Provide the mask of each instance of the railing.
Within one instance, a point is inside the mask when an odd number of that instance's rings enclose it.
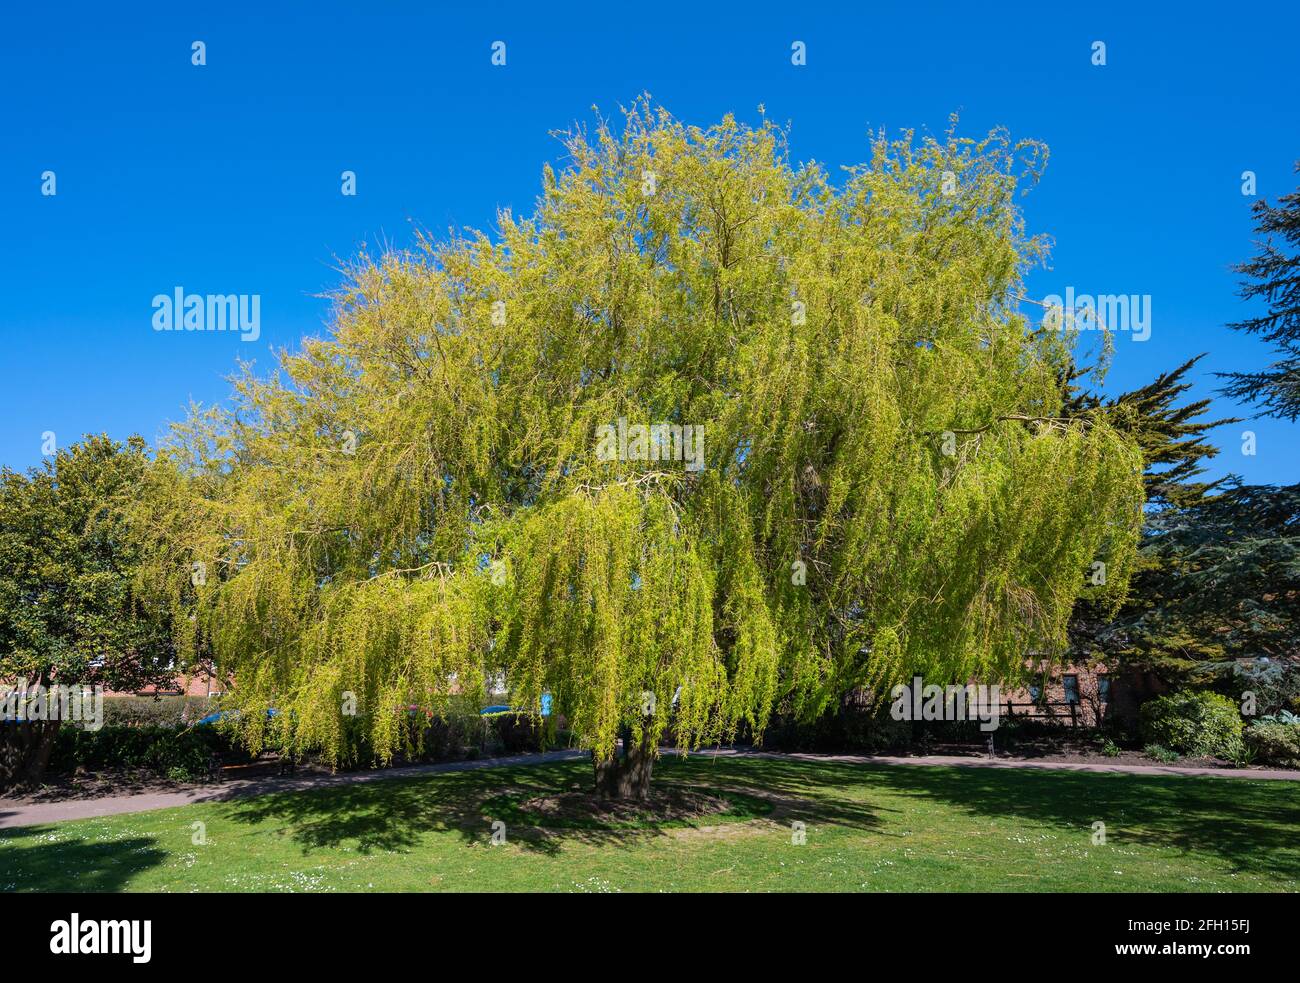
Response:
[[[1078,701],[1029,701],[1019,702],[1009,701],[1001,705],[1000,712],[1005,718],[1010,719],[1017,717],[1066,723],[1073,727],[1088,726],[1098,723],[1104,718],[1107,708],[1107,704],[1089,705],[1087,713],[1082,712],[1083,704]],[[1096,718],[1090,723],[1086,722],[1087,717]]]

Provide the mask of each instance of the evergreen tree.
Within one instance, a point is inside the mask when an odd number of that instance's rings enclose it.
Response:
[[[1220,373],[1231,381],[1222,391],[1230,397],[1260,405],[1262,414],[1295,421],[1300,415],[1300,190],[1279,197],[1277,205],[1270,205],[1265,198],[1255,203],[1252,209],[1256,220],[1256,232],[1268,238],[1256,243],[1259,251],[1254,258],[1234,268],[1246,276],[1241,293],[1244,299],[1262,298],[1267,304],[1266,313],[1229,325],[1234,329],[1257,335],[1277,348],[1279,359],[1263,370],[1247,373]],[[1281,243],[1275,243],[1273,236],[1280,237]]]
[[[1071,366],[1063,376],[1066,412],[1077,415],[1106,411],[1115,426],[1131,437],[1142,450],[1147,503],[1142,542],[1129,595],[1118,612],[1084,596],[1077,604],[1070,623],[1071,656],[1076,659],[1115,659],[1135,656],[1133,627],[1145,612],[1166,602],[1163,554],[1154,548],[1162,534],[1155,521],[1167,516],[1188,516],[1210,498],[1221,483],[1198,480],[1205,470],[1201,463],[1218,455],[1218,448],[1207,442],[1208,431],[1237,420],[1233,419],[1204,420],[1210,401],[1203,399],[1179,404],[1191,385],[1185,376],[1204,357],[1203,353],[1160,375],[1148,385],[1106,399],[1077,385],[1085,370]]]
[[[1238,657],[1300,655],[1300,486],[1255,486],[1233,483],[1219,494],[1185,510],[1168,510],[1152,518],[1142,551],[1153,563],[1136,581],[1128,630],[1146,664],[1175,676],[1215,675],[1211,664]]]
[[[1066,411],[1073,414],[1085,414],[1103,407],[1108,411],[1112,423],[1135,439],[1143,454],[1145,488],[1148,506],[1181,508],[1193,505],[1220,483],[1194,480],[1205,472],[1202,462],[1218,456],[1218,448],[1207,442],[1206,434],[1215,428],[1237,422],[1237,418],[1202,420],[1210,404],[1209,398],[1178,404],[1193,384],[1185,379],[1187,374],[1205,356],[1203,352],[1159,376],[1149,384],[1107,400],[1075,385],[1084,371],[1073,367],[1065,377]]]

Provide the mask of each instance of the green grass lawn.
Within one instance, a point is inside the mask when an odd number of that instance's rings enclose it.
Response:
[[[580,762],[448,773],[0,831],[0,890],[149,891],[520,890],[585,892],[682,890],[921,891],[1292,891],[1300,887],[1300,783],[1035,770],[874,766],[698,756],[658,763],[655,781],[661,785],[700,786],[727,799],[729,807],[707,820],[549,820],[529,804],[536,796],[588,786],[591,768]],[[492,821],[505,822],[506,843],[492,845]],[[1094,845],[1092,824],[1106,823],[1106,845]],[[795,822],[805,824],[805,843],[793,843]],[[205,846],[192,843],[198,822],[204,824]]]

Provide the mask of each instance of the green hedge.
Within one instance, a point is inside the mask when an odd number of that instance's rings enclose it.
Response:
[[[182,713],[193,718],[197,709],[182,698],[171,698],[171,705],[148,698],[114,698],[134,700],[97,732],[69,726],[60,729],[48,770],[64,774],[82,768],[91,771],[119,769],[148,771],[180,780],[196,780],[208,776],[214,754],[226,761],[248,760],[246,752],[234,744],[234,736],[218,726],[187,727],[142,723],[151,712],[164,720],[179,720]],[[454,704],[443,715],[429,719],[422,711],[410,714],[410,751],[397,757],[394,764],[454,760],[481,755],[541,750],[545,737],[541,724],[525,716],[505,715],[483,718],[474,706]],[[345,752],[340,765],[344,769],[378,767],[368,741],[369,720],[361,715],[345,720]],[[110,719],[106,701],[105,719]]]
[[[1254,751],[1260,762],[1291,768],[1300,768],[1300,724],[1272,723],[1254,723],[1244,731],[1245,745]]]
[[[111,769],[143,770],[183,780],[196,780],[208,776],[213,756],[229,751],[229,741],[213,727],[184,728],[105,726],[97,731],[68,727],[60,728],[49,766],[52,772],[70,772],[80,767],[92,771]]]
[[[877,753],[907,748],[912,741],[913,729],[911,722],[893,720],[888,702],[874,708],[849,707],[833,708],[810,722],[786,716],[774,716],[762,736],[762,747],[768,750],[792,752],[849,752]],[[742,742],[753,738],[747,732],[738,736]]]
[[[432,718],[421,708],[407,714],[407,750],[395,756],[393,764],[434,762],[478,757],[482,755],[510,754],[542,750],[546,741],[545,725],[525,715],[503,714],[484,717],[479,714],[477,702],[454,698]],[[342,755],[339,766],[344,769],[379,767],[369,739],[371,721],[364,713],[345,719]]]
[[[155,697],[123,696],[104,698],[104,724],[112,726],[136,726],[183,727],[205,717],[216,709],[215,700],[204,697],[166,696]]]
[[[1206,691],[1182,691],[1157,698],[1144,704],[1141,710],[1142,729],[1144,740],[1184,755],[1195,757],[1216,757],[1229,760],[1236,760],[1243,750],[1242,723],[1236,704],[1225,696]]]

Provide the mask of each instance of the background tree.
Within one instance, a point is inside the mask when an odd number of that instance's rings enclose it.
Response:
[[[1155,671],[1170,683],[1233,686],[1232,659],[1247,657],[1290,657],[1300,653],[1300,583],[1297,579],[1297,487],[1247,486],[1234,479],[1209,484],[1195,480],[1204,470],[1199,463],[1218,452],[1203,439],[1208,429],[1237,420],[1203,421],[1205,399],[1178,407],[1175,402],[1189,386],[1181,379],[1199,358],[1112,402],[1112,422],[1137,438],[1147,462],[1148,515],[1129,599],[1113,617],[1080,602],[1070,628],[1075,655],[1098,655]],[[1266,314],[1230,326],[1278,344],[1286,357],[1263,372],[1231,374],[1227,395],[1262,403],[1267,414],[1294,419],[1300,410],[1296,355],[1300,332],[1300,253],[1288,255],[1270,239],[1260,242],[1258,257],[1236,268],[1249,278],[1242,291],[1245,298],[1263,297],[1269,306]],[[1284,243],[1300,244],[1300,192],[1282,197],[1278,206],[1256,203],[1257,231],[1267,236],[1281,234]],[[1069,410],[1082,413],[1103,404],[1098,397],[1080,392],[1071,370],[1063,379]]]
[[[1254,258],[1234,268],[1246,276],[1241,293],[1245,299],[1262,298],[1268,305],[1265,313],[1229,326],[1258,336],[1277,347],[1280,358],[1266,369],[1250,373],[1220,373],[1231,381],[1222,391],[1230,397],[1259,405],[1263,414],[1295,421],[1300,414],[1300,194],[1300,190],[1279,197],[1277,205],[1270,205],[1264,198],[1251,207],[1256,220],[1255,232],[1268,238],[1256,243],[1259,251]],[[1282,242],[1276,245],[1273,236],[1279,236]]]
[[[1172,562],[1167,550],[1160,548],[1167,525],[1196,521],[1191,517],[1200,504],[1212,499],[1222,483],[1200,480],[1205,471],[1202,463],[1217,456],[1218,448],[1208,442],[1208,433],[1214,428],[1236,422],[1235,418],[1206,420],[1209,399],[1181,402],[1192,385],[1185,376],[1205,356],[1199,354],[1144,386],[1107,399],[1076,384],[1085,371],[1072,366],[1063,378],[1066,412],[1077,416],[1102,411],[1141,448],[1144,463],[1145,521],[1131,588],[1122,607],[1116,610],[1085,597],[1077,604],[1070,623],[1071,655],[1077,660],[1116,660],[1137,656],[1134,630],[1145,614],[1174,599],[1166,564]],[[1160,621],[1164,627],[1158,648],[1180,647],[1196,637],[1176,624],[1169,610]],[[1154,634],[1144,632],[1143,647],[1148,652],[1156,642]]]
[[[1025,237],[1015,194],[1042,167],[1043,148],[1006,138],[873,141],[870,158],[835,187],[818,164],[791,165],[780,129],[724,121],[702,130],[638,104],[618,130],[605,123],[564,136],[571,167],[543,173],[543,191],[531,218],[500,213],[496,238],[479,233],[351,263],[328,334],[283,357],[274,377],[240,376],[232,406],[196,413],[174,436],[147,500],[147,528],[156,539],[151,581],[181,615],[181,645],[209,645],[233,682],[248,741],[256,748],[273,726],[290,746],[341,755],[345,696],[353,693],[381,756],[403,747],[402,707],[482,694],[486,676],[505,678],[513,705],[533,713],[544,692],[593,753],[600,792],[643,796],[664,728],[686,749],[726,737],[742,725],[758,737],[774,707],[810,716],[852,686],[885,687],[918,671],[937,681],[1019,676],[1027,648],[1063,652],[1069,613],[1081,591],[1121,598],[1132,563],[1142,505],[1141,452],[1100,410],[1078,420],[1064,413],[1059,383],[1073,336],[1036,330],[1014,310],[1024,268],[1042,257],[1042,242]],[[598,453],[605,428],[660,423],[704,429],[700,471],[680,461]],[[1110,564],[1106,587],[1086,587],[1085,572],[1100,557]],[[188,574],[196,561],[212,572],[197,588]]]
[[[1198,663],[1241,657],[1300,655],[1300,486],[1252,486],[1233,483],[1221,493],[1189,510],[1167,512],[1153,518],[1146,551],[1153,557],[1152,573],[1142,577],[1156,603],[1145,601],[1131,629],[1148,651],[1150,661],[1163,660],[1165,671],[1205,672]]]
[[[1141,450],[1144,464],[1144,486],[1148,509],[1181,508],[1197,503],[1221,483],[1196,480],[1206,472],[1201,463],[1218,456],[1218,448],[1208,442],[1207,434],[1215,428],[1237,422],[1239,418],[1203,419],[1210,404],[1209,398],[1179,404],[1192,385],[1185,376],[1205,357],[1203,353],[1156,377],[1151,383],[1108,400],[1075,384],[1087,371],[1072,367],[1065,380],[1065,411],[1072,415],[1084,415],[1104,409],[1112,423],[1134,439]]]
[[[0,677],[6,690],[14,686],[86,685],[128,690],[171,680],[174,669],[171,625],[142,601],[133,584],[141,552],[120,512],[123,505],[137,499],[148,463],[142,439],[133,436],[124,446],[103,436],[92,436],[60,451],[26,475],[0,469]],[[44,771],[60,721],[0,722],[0,784],[37,781]]]

